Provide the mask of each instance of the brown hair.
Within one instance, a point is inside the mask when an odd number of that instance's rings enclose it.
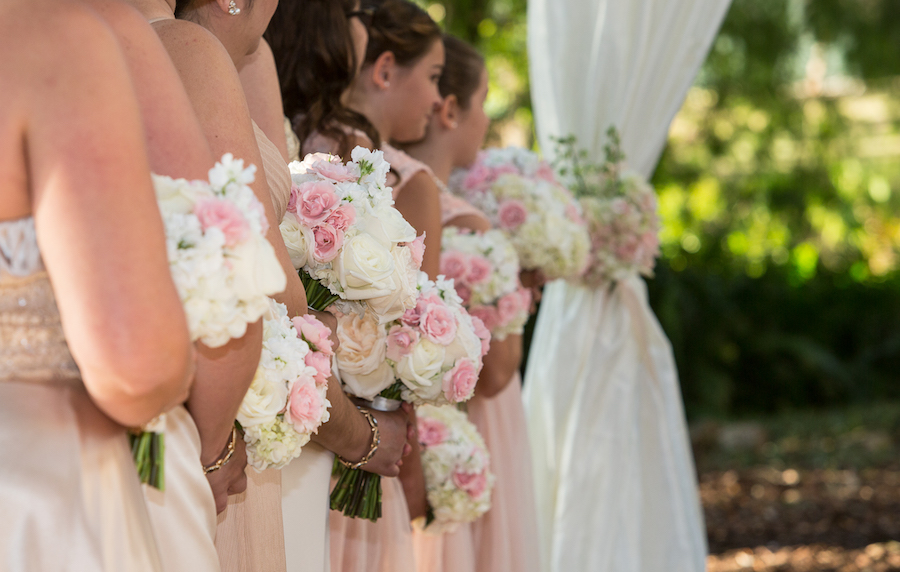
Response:
[[[471,104],[472,97],[480,85],[482,72],[485,68],[485,61],[482,55],[473,47],[460,39],[445,33],[443,40],[445,51],[445,65],[438,85],[441,96],[445,98],[451,95],[456,96],[459,107],[463,110],[468,110]]]
[[[393,53],[398,64],[404,66],[412,65],[427,53],[431,46],[443,36],[441,30],[425,10],[406,0],[366,0],[363,5],[375,8],[370,29],[365,61],[366,64],[374,63],[382,53],[389,51]]]
[[[302,145],[314,132],[338,142],[337,154],[346,158],[350,152],[351,137],[341,125],[361,130],[379,147],[380,141],[377,131],[364,116],[343,106],[340,97],[353,81],[357,67],[357,60],[347,15],[356,5],[355,0],[291,0],[280,2],[264,35],[273,51],[279,78],[285,115],[291,119],[292,125]]]

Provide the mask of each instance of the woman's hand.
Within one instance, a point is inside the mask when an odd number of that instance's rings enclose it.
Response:
[[[239,433],[236,437],[234,453],[229,461],[218,470],[208,473],[206,476],[212,490],[215,501],[217,514],[223,512],[227,507],[228,496],[244,492],[247,487],[247,477],[245,471],[247,464],[246,445]],[[216,461],[212,460],[210,464]]]
[[[399,410],[393,412],[371,411],[378,423],[380,438],[380,442],[378,450],[371,460],[360,469],[388,477],[398,477],[403,460],[413,450],[409,442],[415,439],[415,429],[410,420],[411,404],[404,403]]]

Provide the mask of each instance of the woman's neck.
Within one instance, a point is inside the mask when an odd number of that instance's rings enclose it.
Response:
[[[436,177],[444,183],[447,183],[449,177],[455,166],[454,156],[448,152],[447,142],[438,136],[431,136],[420,142],[406,146],[404,149],[410,156],[424,163],[429,166]]]
[[[377,132],[383,142],[389,142],[392,135],[392,131],[389,124],[379,106],[373,102],[371,97],[361,89],[357,87],[351,86],[344,94],[343,99],[346,108],[362,115],[370,122]]]

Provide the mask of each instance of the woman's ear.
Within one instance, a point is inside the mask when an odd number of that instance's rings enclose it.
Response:
[[[435,114],[441,126],[446,129],[456,129],[458,126],[461,112],[456,95],[452,94],[444,98],[441,102],[435,109]]]
[[[396,74],[396,58],[392,51],[385,51],[380,55],[372,65],[370,72],[373,83],[380,89],[386,89],[390,87],[390,84]]]

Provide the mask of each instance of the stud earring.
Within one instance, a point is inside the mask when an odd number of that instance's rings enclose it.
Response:
[[[228,11],[230,15],[235,16],[240,14],[241,13],[241,9],[236,6],[236,4],[235,0],[230,0]]]
[[[452,123],[451,121],[451,127],[454,129],[458,128],[458,123],[457,121],[453,121]]]
[[[383,83],[383,84],[385,88],[390,87],[390,82],[386,80]]]

